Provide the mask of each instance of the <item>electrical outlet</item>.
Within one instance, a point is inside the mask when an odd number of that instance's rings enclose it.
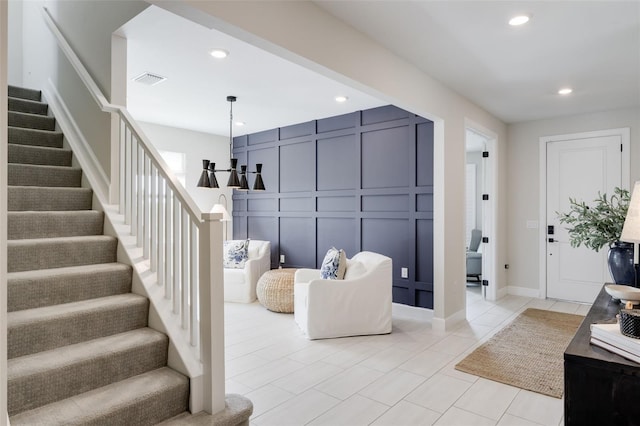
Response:
[[[408,268],[403,267],[402,269],[401,267],[401,278],[408,278]]]
[[[284,264],[285,262],[285,256],[286,255],[282,254],[280,256],[280,263]]]

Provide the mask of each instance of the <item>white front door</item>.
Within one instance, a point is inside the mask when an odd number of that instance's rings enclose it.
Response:
[[[546,243],[547,269],[547,297],[580,302],[593,303],[604,282],[611,281],[606,261],[608,246],[596,252],[583,246],[576,248],[571,247],[567,229],[558,221],[558,212],[565,213],[569,211],[569,198],[574,198],[578,201],[584,201],[588,204],[595,200],[599,192],[609,195],[613,194],[614,188],[622,186],[622,170],[621,135],[604,135],[592,137],[577,137],[573,139],[551,141],[547,142],[547,173],[546,184],[547,226],[553,226],[553,235],[547,227]]]

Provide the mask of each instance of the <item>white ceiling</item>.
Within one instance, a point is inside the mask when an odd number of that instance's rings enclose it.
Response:
[[[640,106],[640,1],[406,1],[394,0],[372,1],[322,1],[317,5],[392,50],[430,75],[508,123],[614,109]],[[166,76],[168,80],[155,86],[129,83],[128,108],[140,120],[228,136],[229,121],[227,95],[235,95],[234,118],[247,123],[242,129],[234,128],[234,134],[243,134],[379,106],[383,102],[217,31],[200,26],[152,5],[123,28],[129,45],[128,74],[129,80],[146,71]],[[510,27],[506,21],[516,13],[531,14],[531,22],[521,27]],[[213,47],[222,47],[231,53],[226,60],[214,60],[207,53]],[[575,92],[567,97],[557,96],[557,89],[570,85]],[[340,93],[349,96],[349,103],[337,104],[333,98]]]
[[[228,95],[236,96],[237,100],[233,106],[234,120],[247,123],[240,128],[234,126],[234,136],[341,114],[383,105],[381,101],[218,31],[206,28],[152,5],[123,27],[128,45],[128,85],[127,106],[133,116],[138,120],[221,135],[229,135],[229,104],[226,99]],[[151,86],[131,81],[146,71],[166,77],[167,81]],[[231,53],[225,60],[215,59],[208,54],[212,48],[222,48]],[[338,95],[346,95],[349,101],[339,105],[334,98]]]
[[[315,3],[417,66],[433,77],[508,123],[629,107],[640,106],[640,1],[476,1],[322,1]],[[508,19],[522,13],[531,16],[530,22],[520,27],[509,27]],[[572,96],[561,98],[556,90],[568,85],[574,89]]]

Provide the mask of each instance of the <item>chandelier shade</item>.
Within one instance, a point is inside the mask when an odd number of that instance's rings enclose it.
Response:
[[[246,165],[240,165],[240,174],[237,170],[238,164],[238,159],[233,158],[233,136],[232,132],[233,126],[233,103],[238,99],[234,96],[227,96],[227,100],[230,104],[230,129],[229,133],[230,169],[215,170],[215,163],[203,159],[203,170],[196,187],[215,188],[220,188],[215,173],[218,172],[226,172],[230,173],[227,183],[227,187],[242,190],[249,190],[247,173],[256,174],[253,191],[265,191],[265,186],[261,175],[262,169],[262,164],[256,164],[256,171],[248,171]]]

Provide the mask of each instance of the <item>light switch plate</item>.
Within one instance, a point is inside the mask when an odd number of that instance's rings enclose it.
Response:
[[[538,229],[539,225],[538,221],[536,220],[527,220],[526,224],[526,228],[529,229]]]
[[[280,263],[285,263],[285,256],[286,255],[282,254],[280,256]]]
[[[405,267],[401,268],[401,278],[408,278],[408,268],[403,268]]]

